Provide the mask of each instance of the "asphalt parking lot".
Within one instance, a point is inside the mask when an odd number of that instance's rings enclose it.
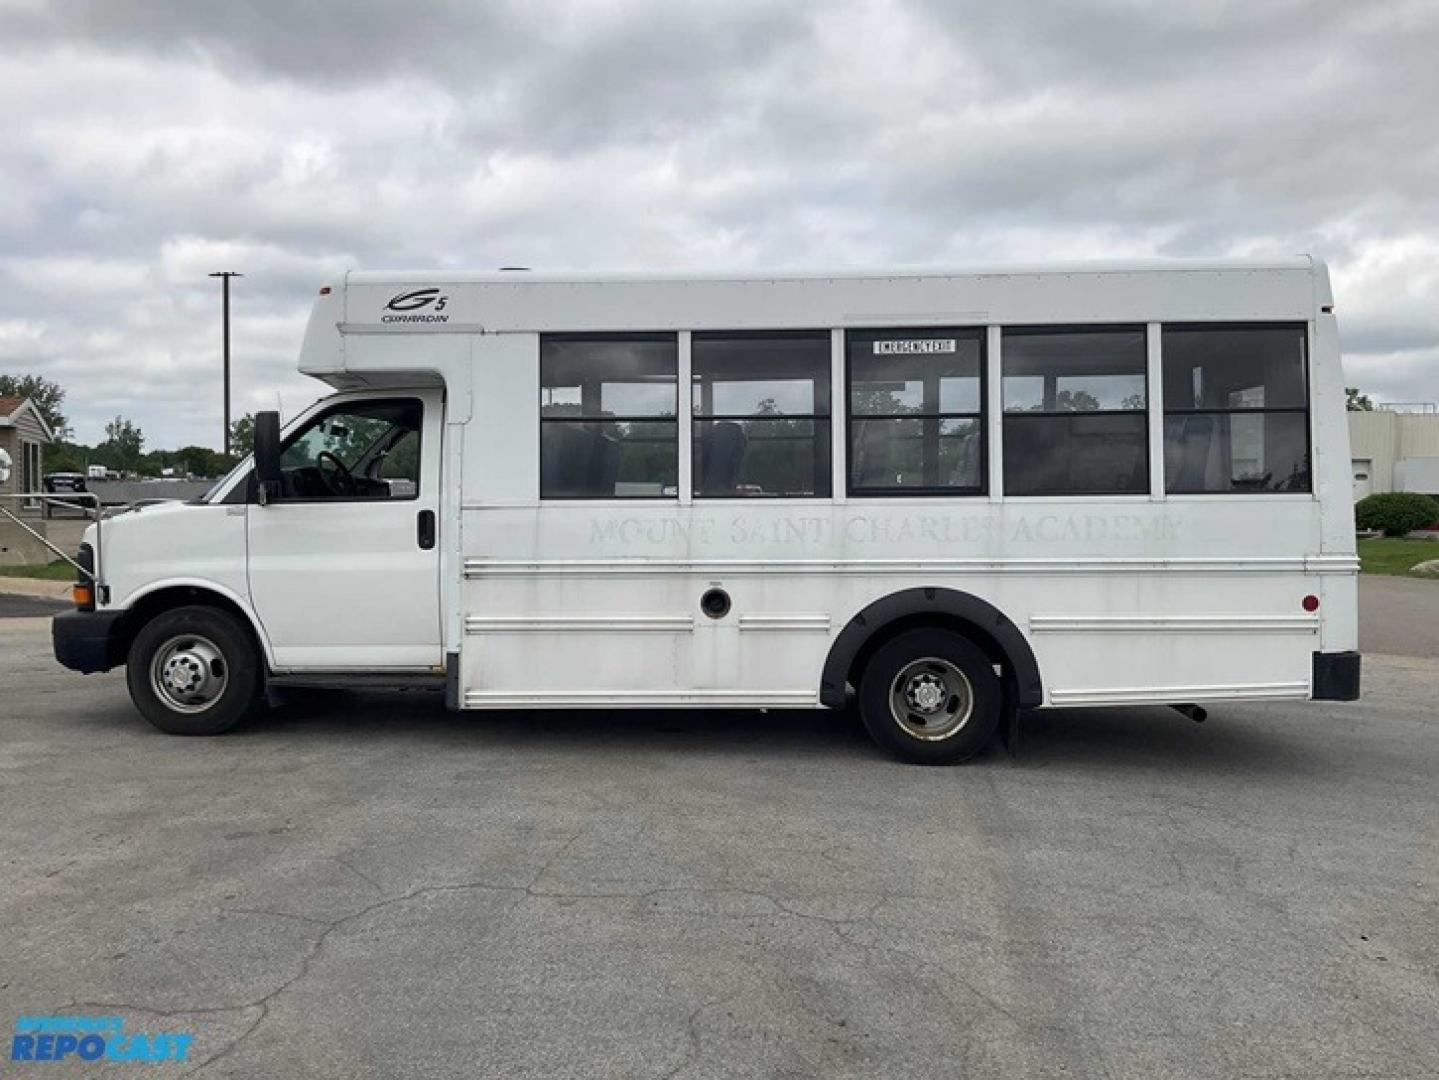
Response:
[[[52,663],[44,619],[0,618],[0,1025],[22,1014],[122,1015],[128,1029],[195,1036],[184,1065],[110,1066],[117,1075],[584,1077],[851,1076],[1400,1077],[1439,1076],[1439,723],[1433,714],[1439,659],[1368,655],[1365,698],[1355,703],[1217,706],[1202,727],[1163,709],[1074,711],[1034,716],[1019,760],[994,751],[969,767],[924,770],[880,757],[848,718],[825,713],[448,714],[431,695],[310,696],[222,739],[182,740],[155,733],[130,709],[121,674],[78,678]],[[24,1075],[94,1075],[74,1063],[23,1066]]]

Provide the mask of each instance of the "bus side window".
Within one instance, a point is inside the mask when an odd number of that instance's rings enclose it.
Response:
[[[849,492],[856,494],[983,494],[986,488],[984,426],[984,331],[971,328],[848,331],[846,337],[850,429],[848,468]]]
[[[550,334],[541,337],[541,445],[540,498],[674,498],[677,494],[678,464],[678,340],[676,334]]]
[[[1307,492],[1311,490],[1307,393],[1306,328],[1303,324],[1165,326],[1162,331],[1164,395],[1165,490],[1170,493]]]
[[[827,497],[831,496],[830,382],[831,348],[829,331],[761,331],[757,332],[696,332],[692,339],[693,371],[692,407],[695,459],[695,497]]]
[[[1004,328],[1002,341],[1004,494],[1008,495],[1071,495],[1148,494],[1147,353],[1144,326],[1127,327],[1041,328]]]

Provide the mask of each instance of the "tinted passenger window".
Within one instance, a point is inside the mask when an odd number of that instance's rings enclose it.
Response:
[[[854,494],[923,493],[980,493],[984,491],[983,370],[983,332],[977,329],[853,331],[847,335],[850,416],[849,489]]]
[[[675,497],[677,493],[678,453],[677,416],[678,339],[672,334],[632,335],[546,335],[541,338],[541,498],[616,498]]]
[[[1142,494],[1149,492],[1147,420],[1146,347],[1144,326],[1055,330],[1045,329],[1004,329],[1002,338],[1004,482],[1005,495]]]
[[[692,338],[694,453],[694,494],[698,497],[829,496],[831,492],[830,417],[830,336],[828,331],[751,333],[695,333]]]
[[[1165,326],[1162,332],[1164,385],[1166,491],[1176,493],[1307,491],[1311,490],[1307,400],[1306,328],[1303,324],[1261,325],[1243,326]]]

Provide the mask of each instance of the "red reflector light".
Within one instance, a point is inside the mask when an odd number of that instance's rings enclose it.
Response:
[[[322,296],[329,295],[331,292],[331,286],[325,286],[320,288],[319,293]]]
[[[1320,599],[1315,595],[1311,594],[1305,596],[1302,601],[1302,606],[1305,611],[1311,613],[1317,611],[1320,605]]]

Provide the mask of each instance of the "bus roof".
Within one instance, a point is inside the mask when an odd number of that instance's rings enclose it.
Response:
[[[1324,264],[1308,254],[1270,258],[1190,259],[1142,259],[963,266],[914,266],[789,269],[733,269],[651,271],[535,271],[525,267],[490,271],[463,271],[439,268],[426,270],[353,270],[344,275],[346,285],[464,284],[640,284],[654,282],[750,282],[828,280],[872,280],[999,277],[1042,275],[1284,271],[1313,272]]]
[[[1307,321],[1333,304],[1325,264],[1306,255],[1279,259],[1137,260],[962,269],[914,268],[686,272],[540,273],[525,271],[354,271],[320,292],[301,348],[300,371],[327,379],[368,369],[413,370],[434,363],[418,354],[387,354],[377,346],[341,345],[341,339],[380,334],[477,334],[707,332],[893,326],[1047,325],[1243,321]]]

